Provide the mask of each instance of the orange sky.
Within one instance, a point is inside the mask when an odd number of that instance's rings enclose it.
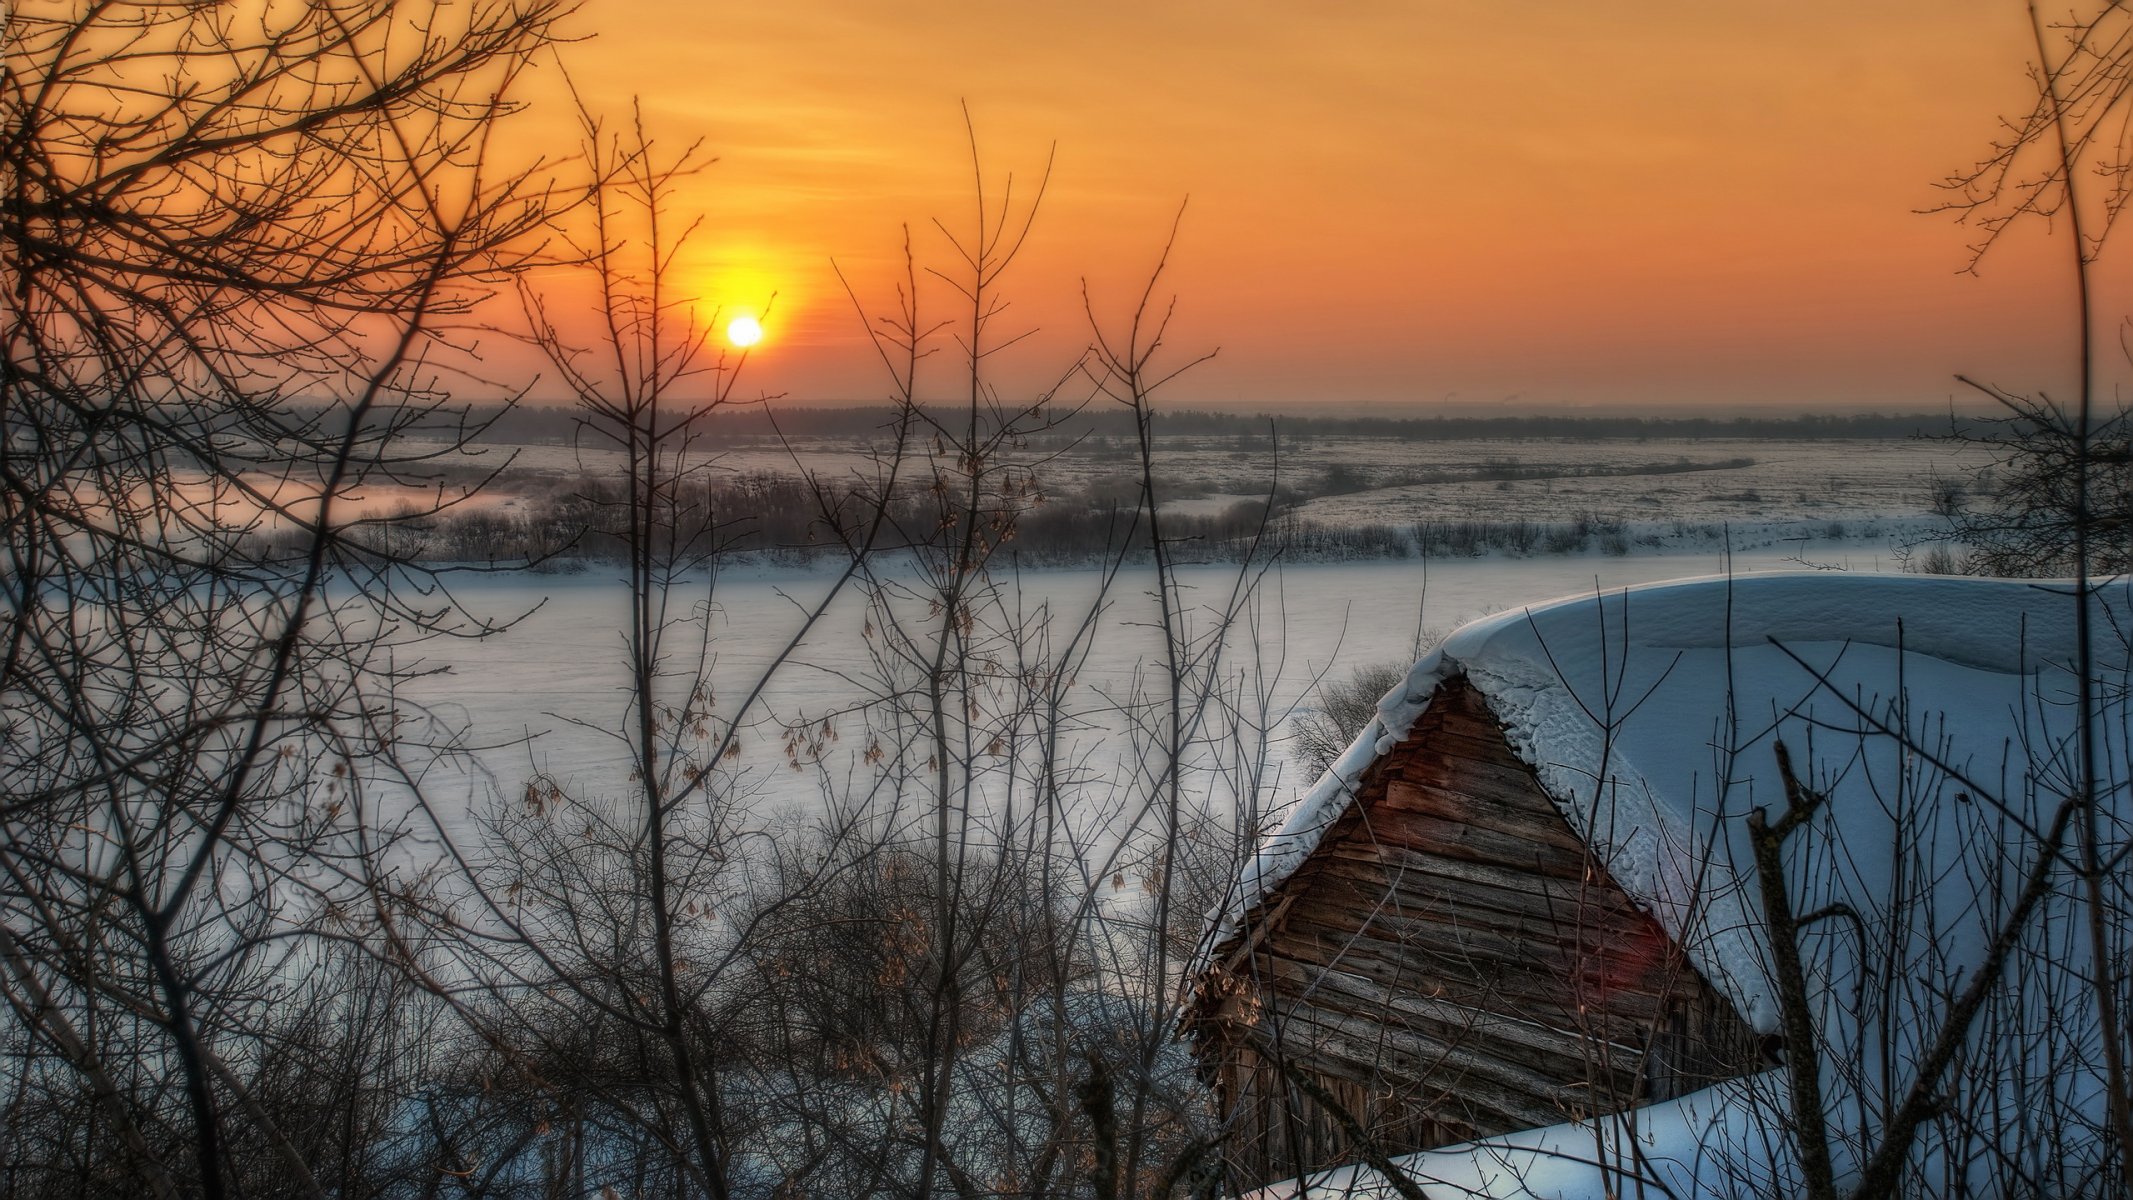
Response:
[[[1932,183],[1980,156],[1999,116],[2025,108],[2026,17],[2014,0],[1588,0],[1391,2],[874,0],[588,0],[577,22],[597,36],[567,53],[581,92],[620,113],[635,92],[659,136],[703,138],[720,159],[683,198],[707,220],[684,281],[732,312],[778,292],[775,313],[741,390],[807,401],[877,399],[884,379],[828,266],[834,257],[872,301],[886,298],[904,221],[918,229],[921,259],[948,261],[930,219],[968,225],[972,190],[959,101],[969,101],[989,168],[1032,182],[1054,141],[1058,163],[1028,253],[1007,280],[1014,318],[1043,332],[999,362],[1004,388],[1035,388],[1087,340],[1077,292],[1086,276],[1102,308],[1118,311],[1153,261],[1176,206],[1191,197],[1174,265],[1179,345],[1221,352],[1174,387],[1171,404],[1502,404],[1516,410],[1942,407],[1960,370],[2019,387],[2067,386],[2064,249],[2035,228],[1988,258],[1982,279],[1959,274],[1972,231],[1918,211],[1940,198]]]

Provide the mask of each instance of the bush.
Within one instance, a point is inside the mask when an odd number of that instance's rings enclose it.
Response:
[[[1317,690],[1319,707],[1296,716],[1291,725],[1292,753],[1295,760],[1307,769],[1313,779],[1324,775],[1374,716],[1379,699],[1406,680],[1407,666],[1393,663],[1381,663],[1355,669],[1345,680],[1321,684]]]

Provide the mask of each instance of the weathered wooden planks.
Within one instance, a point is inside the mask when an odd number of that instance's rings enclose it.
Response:
[[[1442,686],[1411,735],[1373,765],[1315,853],[1248,916],[1242,934],[1216,950],[1192,1019],[1201,1059],[1232,1123],[1231,1162],[1251,1182],[1262,1182],[1354,1157],[1350,1136],[1322,1101],[1340,1105],[1389,1154],[1627,1107],[1752,1069],[1754,1037],[1728,1003],[1691,970],[1665,935],[1596,864],[1471,687],[1457,678]]]

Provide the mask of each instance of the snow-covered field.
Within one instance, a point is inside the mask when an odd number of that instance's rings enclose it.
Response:
[[[1924,440],[1795,441],[1770,439],[1616,440],[1600,442],[1496,441],[1424,444],[1401,454],[1336,444],[1320,454],[1355,453],[1389,481],[1408,471],[1454,477],[1312,499],[1300,514],[1315,519],[1409,520],[1493,516],[1558,522],[1590,513],[1650,523],[1809,521],[1861,522],[1922,513],[1927,505],[1927,486],[1936,477],[1969,480],[1986,462],[1978,448]]]
[[[1276,488],[1305,498],[1296,515],[1327,522],[1521,518],[1541,522],[1597,517],[1665,527],[1680,523],[1857,523],[1922,514],[1934,478],[1970,483],[1990,457],[1976,446],[1912,439],[1463,439],[1436,441],[1326,436],[1281,441],[1277,454],[1263,438],[1165,437],[1158,444],[1157,471],[1167,510],[1212,513],[1238,502],[1259,502]],[[504,468],[486,494],[500,506],[577,487],[577,480],[618,475],[623,460],[612,451],[553,445],[490,446],[458,462],[470,476]],[[876,462],[865,445],[848,439],[810,438],[782,446],[754,440],[699,458],[721,474],[815,475],[828,479],[872,474]],[[1098,438],[1042,458],[1042,486],[1055,495],[1137,495],[1137,454],[1120,442]],[[379,492],[378,502],[404,498]]]

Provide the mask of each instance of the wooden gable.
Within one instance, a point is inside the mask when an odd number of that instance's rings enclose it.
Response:
[[[1305,862],[1251,911],[1202,976],[1192,1018],[1197,1052],[1231,1124],[1227,1156],[1245,1183],[1262,1183],[1360,1157],[1362,1139],[1388,1156],[1558,1122],[1671,1097],[1756,1068],[1756,1037],[1727,1000],[1689,966],[1679,948],[1608,876],[1511,748],[1479,693],[1459,677],[1442,684],[1410,734],[1364,773],[1353,801]]]

